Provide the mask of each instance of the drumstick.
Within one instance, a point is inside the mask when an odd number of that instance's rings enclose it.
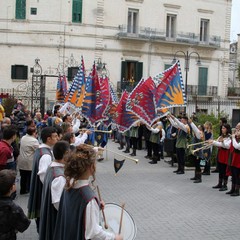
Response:
[[[120,220],[119,230],[119,234],[121,234],[122,223],[124,210],[125,204],[124,202],[122,205],[122,208]]]
[[[104,221],[104,225],[105,229],[108,229],[108,225],[107,224],[105,215],[104,210],[102,207],[101,211],[102,209],[102,213]],[[97,190],[100,202],[102,200],[101,197],[99,188],[97,185]]]

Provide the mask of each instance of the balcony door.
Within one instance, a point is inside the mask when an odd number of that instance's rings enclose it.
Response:
[[[121,65],[121,88],[130,91],[134,88],[141,79],[143,74],[143,64],[142,62],[134,61],[122,61]]]
[[[199,67],[199,71],[198,84],[198,95],[207,95],[207,90],[208,74],[208,68],[203,67]]]

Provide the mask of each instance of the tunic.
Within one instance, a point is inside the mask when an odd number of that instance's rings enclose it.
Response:
[[[85,240],[85,210],[87,205],[91,200],[95,198],[97,202],[97,199],[95,194],[92,190],[89,185],[87,185],[77,189],[64,190],[61,198],[60,203],[55,229],[54,240]]]
[[[52,156],[51,149],[47,148],[43,147],[45,148],[38,148],[35,152],[33,160],[33,166],[31,178],[30,192],[28,204],[28,216],[30,219],[39,218],[40,216],[41,201],[42,193],[42,189],[43,185],[38,174],[40,160],[43,155],[48,154],[51,156]]]
[[[42,199],[40,219],[40,224],[39,239],[42,240],[49,240],[53,239],[53,235],[54,233],[57,216],[57,211],[54,206],[52,202],[51,190],[51,186],[54,179],[60,176],[64,176],[64,166],[58,166],[54,167],[49,167],[46,174],[43,186],[42,193]]]

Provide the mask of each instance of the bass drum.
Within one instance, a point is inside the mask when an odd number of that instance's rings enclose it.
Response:
[[[108,229],[105,229],[104,224],[104,220],[102,214],[101,215],[101,225],[106,231],[111,232],[117,235],[119,231],[120,221],[122,211],[122,207],[114,203],[106,203],[104,209],[105,216],[107,225],[108,225]],[[124,240],[134,240],[136,236],[137,230],[136,224],[130,214],[124,209],[123,212],[122,222],[121,231],[121,236],[122,234]]]

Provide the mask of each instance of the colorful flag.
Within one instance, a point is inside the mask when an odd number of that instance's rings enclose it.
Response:
[[[109,100],[109,89],[105,89],[108,85],[108,80],[107,78],[101,79],[101,84],[99,81],[95,64],[94,62],[93,68],[91,73],[88,77],[86,81],[85,88],[85,94],[81,109],[83,115],[88,121],[91,126],[94,126],[97,121],[103,120],[107,119],[103,115],[108,104]]]
[[[124,160],[120,160],[114,159],[114,165],[115,173],[117,173],[122,167],[125,161],[125,158]]]
[[[104,76],[103,76],[99,78],[100,91],[97,94],[96,111],[96,115],[101,119],[107,119],[107,118],[105,114],[108,108],[110,101],[110,90],[109,81],[108,77]]]
[[[110,98],[109,103],[106,110],[105,115],[107,116],[107,120],[103,122],[106,124],[104,125],[110,126],[112,122],[116,121],[115,120],[116,114],[115,115],[116,111],[116,108],[118,104],[119,101],[117,95],[115,91],[112,83],[110,82],[109,81]]]
[[[85,70],[83,57],[81,57],[81,64],[78,71],[68,92],[68,93],[65,98],[65,102],[69,102],[73,104],[74,106],[79,108],[81,107],[84,95],[85,87]]]
[[[57,85],[56,96],[56,101],[59,102],[64,102],[64,99],[66,95],[67,91],[67,84],[66,77],[64,74],[63,76],[59,76],[58,79]]]
[[[155,82],[161,82],[157,85],[155,97],[156,101],[156,108],[159,109],[169,108],[173,107],[186,106],[186,99],[184,87],[183,83],[181,70],[180,65],[178,60],[175,64],[160,74],[153,78]]]
[[[154,82],[150,76],[147,80],[142,79],[130,94],[127,101],[126,108],[127,110],[131,111],[139,117],[141,121],[150,126],[159,116],[157,114],[155,104],[155,95],[156,87]]]
[[[139,121],[139,119],[133,112],[126,110],[126,105],[128,97],[128,92],[125,90],[122,94],[121,98],[116,108],[116,116],[115,121],[119,128],[120,133],[121,132],[124,132],[131,128],[132,125],[138,121]]]

